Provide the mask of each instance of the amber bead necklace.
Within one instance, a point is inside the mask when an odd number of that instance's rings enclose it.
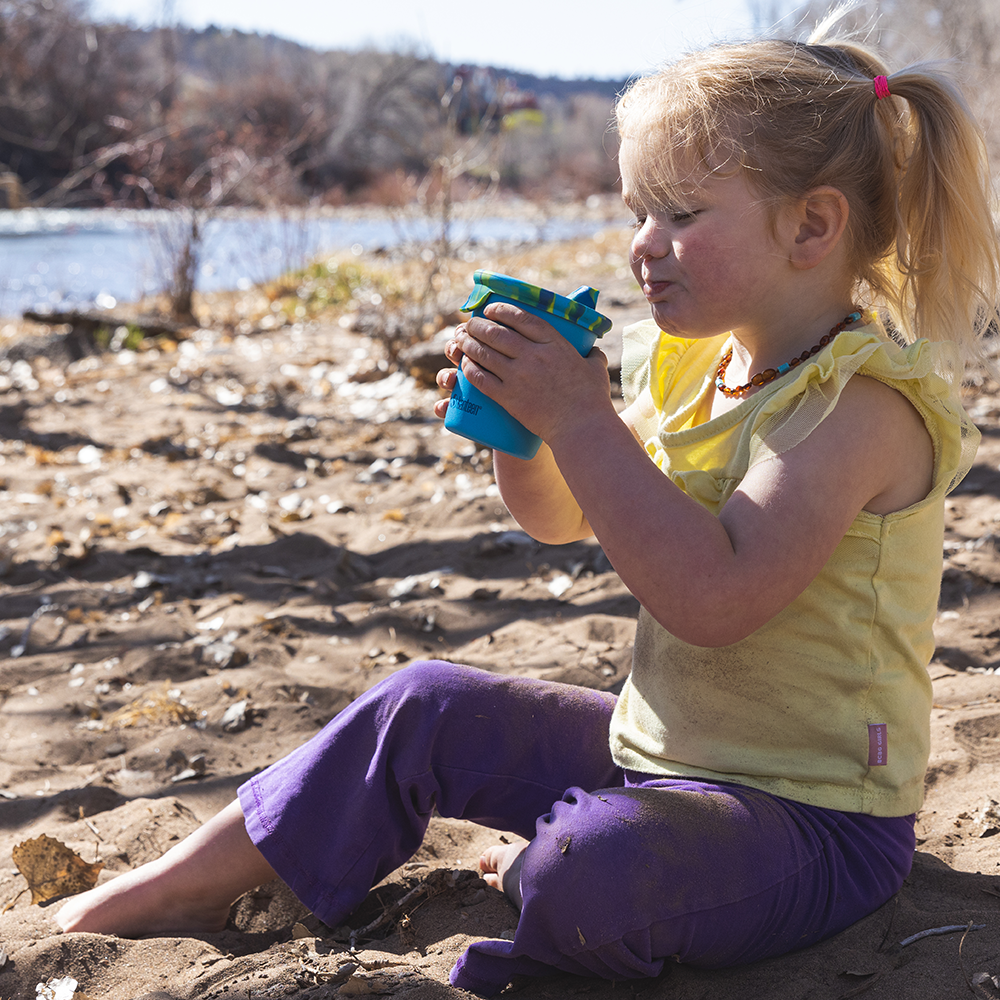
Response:
[[[779,377],[806,361],[831,342],[845,328],[861,319],[861,313],[855,310],[835,326],[814,346],[777,368],[769,368],[752,376],[746,384],[731,389],[725,385],[724,377],[733,356],[732,346],[721,360],[716,373],[715,386],[727,398],[737,397],[756,387],[762,386]]]

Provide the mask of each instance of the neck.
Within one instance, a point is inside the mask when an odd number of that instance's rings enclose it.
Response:
[[[771,324],[750,329],[739,329],[732,332],[733,357],[729,367],[728,384],[741,384],[749,380],[750,376],[758,372],[781,366],[814,346],[857,308],[847,299],[830,304],[827,308],[814,310],[794,318],[775,316]]]
[[[765,365],[750,374],[756,360],[752,357],[742,359],[742,366],[746,372],[745,381],[733,380],[729,368],[735,356],[735,350],[739,342],[734,334],[733,345],[723,358],[716,372],[715,385],[721,396],[730,399],[741,399],[751,394],[759,388],[785,375],[818,353],[829,344],[846,328],[861,320],[861,312],[853,309],[846,314],[812,344],[800,352],[796,350],[786,357],[785,361]]]

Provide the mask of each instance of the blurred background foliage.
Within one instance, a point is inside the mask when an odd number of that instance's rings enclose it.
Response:
[[[207,220],[226,207],[285,213],[363,204],[415,211],[433,224],[433,246],[417,249],[425,264],[420,300],[437,312],[457,246],[452,227],[455,206],[507,191],[548,207],[613,192],[618,187],[617,142],[609,123],[615,98],[626,80],[542,78],[490,67],[449,65],[410,51],[319,51],[284,39],[210,27],[199,31],[175,25],[147,28],[97,21],[86,0],[0,0],[0,207],[102,207],[171,209],[157,224],[170,314],[193,323],[193,298]],[[963,84],[997,161],[996,84],[1000,52],[1000,0],[859,0],[842,22],[885,53],[894,67],[921,60],[942,60]],[[829,3],[746,0],[757,32],[802,36],[829,10]],[[312,282],[335,299],[337,282],[314,274]]]
[[[627,81],[546,79],[482,67],[456,67],[408,52],[318,51],[275,37],[209,28],[198,31],[176,26],[145,29],[94,20],[86,0],[0,0],[0,205],[172,207],[334,205],[357,201],[395,205],[421,199],[476,197],[487,184],[532,197],[565,200],[613,190],[617,182],[616,143],[608,124],[614,98]],[[846,19],[861,35],[879,45],[896,65],[925,58],[952,60],[991,136],[1000,48],[1000,4],[995,0],[862,0]],[[748,0],[754,24],[793,33],[823,15],[829,4],[812,2],[796,7],[778,0]]]
[[[256,208],[365,201],[392,204],[435,195],[435,189],[464,175],[472,188],[482,180],[524,193],[560,199],[613,189],[616,181],[615,146],[606,129],[614,94],[625,82],[547,80],[475,67],[453,67],[410,53],[316,51],[279,38],[210,28],[199,31],[178,27],[146,29],[94,21],[84,0],[0,0],[0,185],[7,205],[160,207],[237,205]],[[467,147],[470,136],[478,139],[474,152]]]

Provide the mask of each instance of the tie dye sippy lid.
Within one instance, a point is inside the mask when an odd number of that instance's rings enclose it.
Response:
[[[599,290],[585,285],[565,296],[509,276],[484,270],[478,270],[473,274],[475,286],[466,303],[461,307],[463,311],[481,310],[493,295],[569,322],[588,330],[597,337],[603,336],[613,325],[610,319],[596,311]]]

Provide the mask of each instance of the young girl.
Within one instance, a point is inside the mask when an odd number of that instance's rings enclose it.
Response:
[[[415,664],[367,692],[304,746],[246,783],[233,804],[162,858],[69,901],[57,916],[63,929],[133,934],[221,929],[235,897],[278,874],[326,924],[340,924],[378,881],[417,850],[432,810],[513,831],[529,841],[489,850],[480,867],[522,907],[515,940],[478,942],[456,964],[451,982],[489,997],[519,973],[576,972],[614,979],[657,975],[669,959],[716,968],[777,955],[835,934],[890,899],[909,871],[928,749],[932,632],[940,579],[944,496],[970,465],[978,435],[957,400],[956,344],[967,349],[995,315],[998,264],[982,141],[954,87],[929,69],[893,73],[862,47],[829,39],[806,44],[774,40],[709,48],[634,84],[617,105],[624,198],[637,217],[630,260],[653,317],[626,332],[622,378],[627,408],[616,414],[601,353],[582,358],[543,321],[503,303],[460,326],[449,352],[470,380],[547,442],[533,461],[495,455],[496,478],[512,514],[535,538],[555,544],[594,535],[641,605],[632,674],[620,696],[436,662]]]

